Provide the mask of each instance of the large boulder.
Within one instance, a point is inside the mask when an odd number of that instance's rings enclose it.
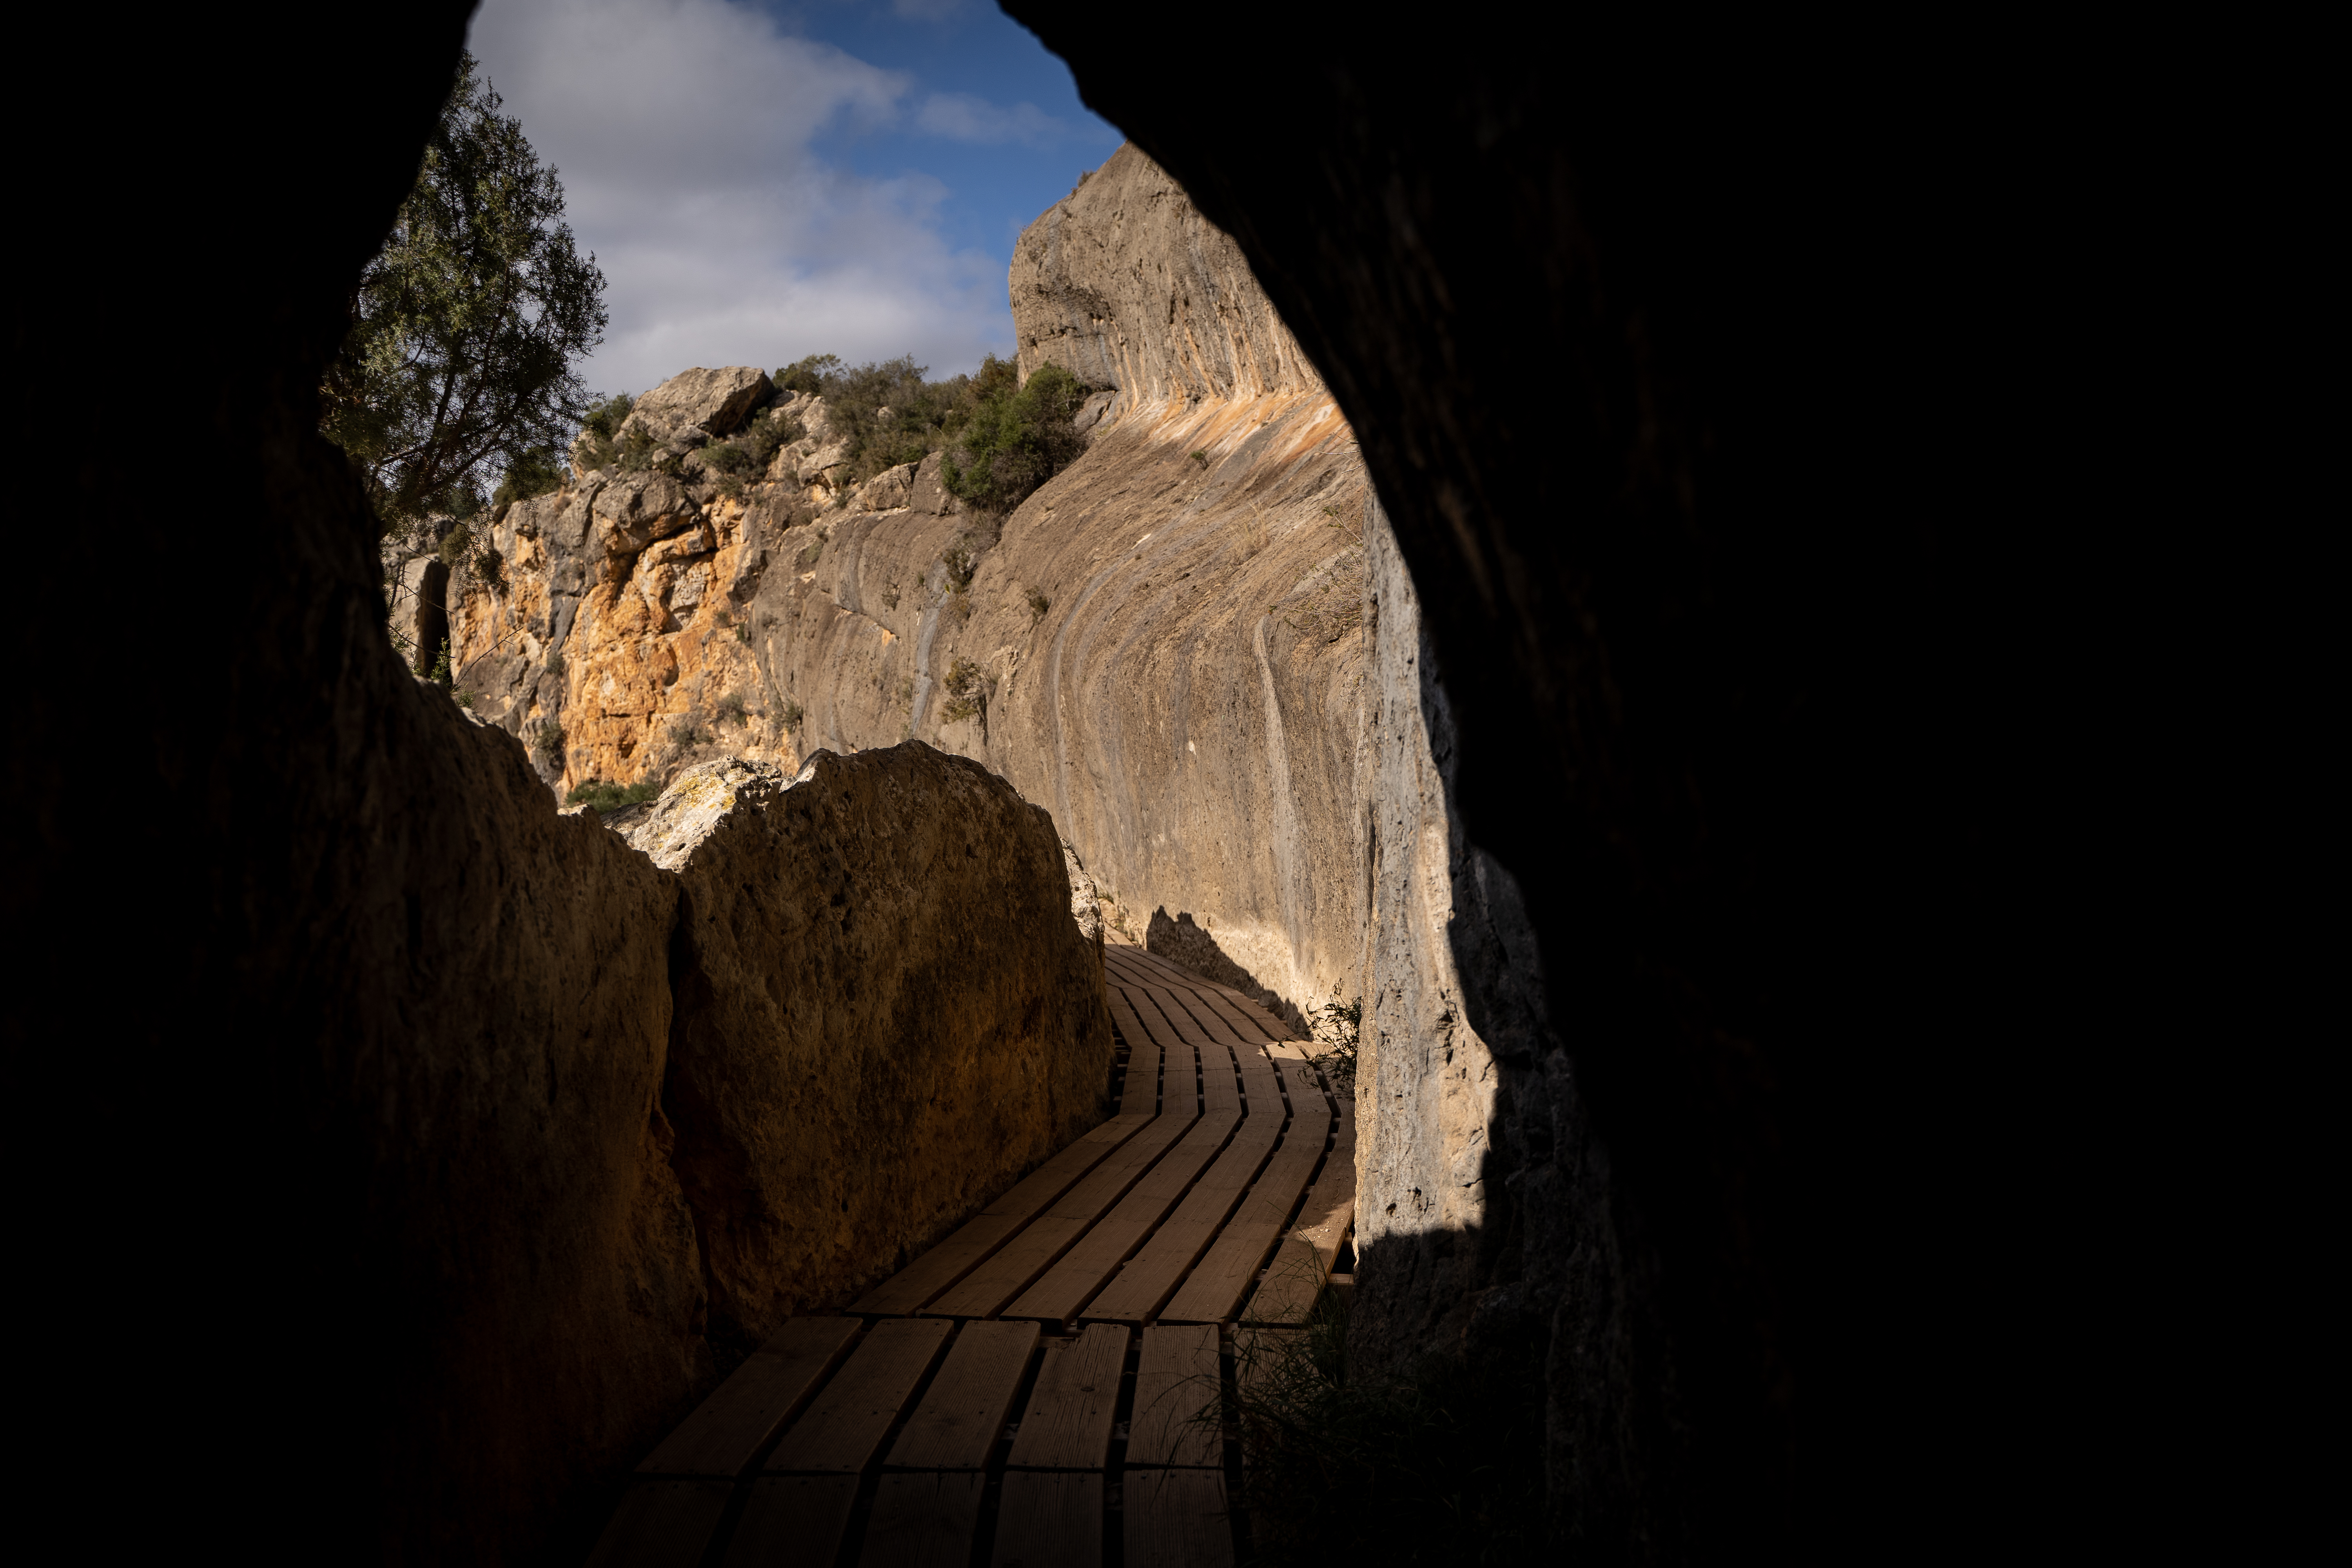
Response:
[[[730,366],[714,369],[696,367],[671,377],[636,400],[620,432],[642,429],[661,443],[693,426],[720,437],[741,426],[751,412],[773,396],[773,384],[765,372],[752,366]]]
[[[709,1331],[720,1349],[755,1346],[792,1312],[847,1299],[893,1271],[1106,1114],[1113,1046],[1098,956],[1075,922],[1063,849],[1050,816],[977,763],[912,742],[845,757],[818,751],[795,777],[769,765],[726,758],[684,773],[629,837],[682,879],[685,895],[667,1098],[680,1130],[676,1164],[698,1220],[712,1300]]]

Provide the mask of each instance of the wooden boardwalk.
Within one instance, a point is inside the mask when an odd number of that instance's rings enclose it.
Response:
[[[972,1220],[840,1313],[791,1321],[646,1458],[590,1560],[593,1568],[1231,1568],[1245,1525],[1227,1502],[1237,1463],[1222,1415],[1236,1331],[1299,1321],[1315,1304],[1353,1222],[1352,1107],[1335,1100],[1290,1030],[1238,994],[1137,949],[1111,947],[1104,960],[1120,1058],[1117,1113],[988,1205]]]

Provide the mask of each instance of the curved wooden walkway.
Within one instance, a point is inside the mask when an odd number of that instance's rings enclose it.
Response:
[[[590,1560],[594,1568],[1231,1568],[1245,1526],[1226,1500],[1239,1461],[1223,1422],[1221,1391],[1232,1384],[1234,1337],[1299,1322],[1323,1290],[1354,1216],[1353,1121],[1286,1027],[1239,995],[1135,948],[1108,948],[1105,962],[1121,1065],[1117,1113],[998,1198],[959,1230],[839,1314],[794,1319],[730,1377],[646,1460]]]

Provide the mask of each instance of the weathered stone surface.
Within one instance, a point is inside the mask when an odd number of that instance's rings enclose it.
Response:
[[[828,505],[846,477],[850,443],[847,434],[834,431],[822,395],[795,393],[771,411],[771,418],[798,422],[804,432],[801,437],[777,449],[765,475],[771,482],[796,484],[803,489],[810,501]]]
[[[630,474],[601,487],[593,499],[594,552],[608,557],[629,555],[644,550],[649,543],[689,527],[700,518],[701,510],[677,480],[657,472]]]
[[[1104,931],[1098,890],[1090,874],[1087,872],[1074,847],[1064,841],[1062,846],[1071,893],[1071,913],[1083,937],[1099,946],[1103,941]]]
[[[1589,1352],[1620,1365],[1632,1364],[1636,1312],[1606,1294],[1617,1287],[1599,1150],[1592,1146],[1570,1075],[1512,1073],[1507,1065],[1557,1060],[1542,989],[1542,967],[1516,881],[1466,837],[1454,805],[1458,760],[1450,702],[1422,625],[1419,601],[1384,518],[1368,529],[1369,596],[1377,624],[1370,731],[1373,931],[1358,1071],[1358,1296],[1350,1339],[1374,1365],[1473,1349],[1473,1330],[1519,1332],[1528,1311],[1546,1319],[1560,1303],[1570,1258],[1580,1258],[1596,1331],[1580,1338]],[[1575,1173],[1564,1178],[1557,1168],[1517,1172],[1521,1203],[1536,1196],[1517,1268],[1505,1266],[1509,1204],[1498,1187],[1527,1147],[1558,1148]],[[1557,1412],[1570,1429],[1595,1418],[1587,1412]]]
[[[940,453],[932,453],[920,462],[910,480],[908,505],[927,516],[944,516],[958,513],[965,510],[962,501],[947,490],[940,477],[945,456]]]
[[[1261,289],[1238,245],[1204,218],[1175,181],[1138,148],[1129,143],[1026,229],[1016,247],[1011,278],[1020,370],[1024,377],[1043,363],[1057,363],[1091,385],[1118,389],[1122,409],[1140,403],[1323,392],[1323,382]]]
[[[696,847],[747,796],[755,805],[789,784],[790,776],[774,764],[729,755],[698,763],[683,771],[655,801],[632,809],[625,823],[618,812],[605,818],[606,824],[665,870],[680,870]]]
[[[882,511],[908,506],[910,502],[917,464],[909,463],[888,468],[852,491],[849,505],[856,510],[863,511]]]
[[[725,436],[738,429],[751,411],[772,396],[774,389],[765,371],[751,366],[731,366],[714,369],[698,367],[675,375],[637,398],[618,433],[642,429],[664,444],[697,426],[706,437]]]
[[[1097,952],[1075,926],[1062,850],[1050,818],[979,765],[914,742],[846,758],[819,751],[794,778],[731,758],[684,774],[637,836],[678,871],[686,891],[686,946],[667,1091],[682,1131],[677,1164],[700,1225],[715,1337],[748,1350],[793,1310],[839,1301],[883,1278],[1106,1114],[1113,1044]]]

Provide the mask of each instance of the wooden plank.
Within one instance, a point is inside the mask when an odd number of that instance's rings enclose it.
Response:
[[[1333,1131],[1335,1155],[1340,1151],[1353,1151],[1356,1136],[1355,1103],[1352,1094],[1342,1091],[1334,1093],[1333,1099],[1336,1102],[1335,1121]]]
[[[1097,1469],[1105,1467],[1129,1339],[1125,1328],[1096,1324],[1071,1341],[1049,1341],[1007,1461],[1014,1468]]]
[[[1239,1023],[1258,1031],[1268,1041],[1298,1039],[1298,1031],[1279,1020],[1259,1005],[1232,988],[1207,982],[1196,987],[1213,1000],[1213,1005]]]
[[[1234,1562],[1232,1530],[1223,1473],[1220,1469],[1128,1470],[1122,1485],[1125,1559],[1128,1568],[1231,1568]]]
[[[1227,1112],[1202,1116],[1178,1144],[1031,1286],[1003,1309],[1004,1315],[1039,1318],[1058,1323],[1072,1317],[1165,1218],[1197,1176],[1212,1163],[1242,1119]]]
[[[1229,1320],[1288,1225],[1293,1211],[1322,1157],[1329,1117],[1318,1100],[1308,1102],[1310,1110],[1294,1117],[1283,1142],[1177,1292],[1158,1313],[1163,1322],[1220,1322]]]
[[[1304,1059],[1274,1058],[1271,1054],[1276,1047],[1268,1047],[1269,1065],[1281,1078],[1285,1093],[1295,1112],[1311,1107],[1328,1116],[1335,1113],[1332,1100],[1320,1074],[1312,1064]]]
[[[922,1310],[929,1314],[971,1317],[990,1317],[1042,1274],[1107,1211],[1113,1207],[1194,1121],[1193,1114],[1188,1110],[1159,1116],[981,1266]]]
[[[878,1480],[859,1561],[862,1568],[968,1568],[979,1521],[985,1477],[976,1471],[886,1475]]]
[[[1100,1474],[1008,1471],[1003,1479],[992,1561],[994,1568],[1100,1568],[1102,1552],[1104,1481]]]
[[[1119,1026],[1119,1033],[1127,1041],[1128,1051],[1134,1051],[1141,1047],[1158,1047],[1164,1043],[1143,1026],[1143,1016],[1136,1012],[1136,1000],[1125,985],[1111,985],[1103,990],[1103,1001],[1110,1005],[1110,1022]]]
[[[1174,1050],[1188,1047],[1198,1052],[1201,1063],[1203,1110],[1241,1110],[1240,1097],[1231,1049],[1221,1041],[1213,1038],[1179,1007],[1165,987],[1149,987],[1136,1002],[1136,1009],[1146,1028],[1162,1041],[1163,1048]]]
[[[1297,1040],[1297,1031],[1280,1022],[1254,1003],[1222,987],[1202,987],[1198,992],[1204,1005],[1215,1011],[1245,1037],[1273,1042]]]
[[[1352,1159],[1341,1160],[1336,1152],[1326,1161],[1323,1173],[1309,1194],[1292,1235],[1315,1247],[1328,1274],[1354,1217],[1356,1173]]]
[[[1148,976],[1158,973],[1153,956],[1145,949],[1139,946],[1119,948],[1118,961],[1123,969]]]
[[[1196,1026],[1210,1037],[1235,1048],[1256,1048],[1264,1045],[1259,1032],[1254,1026],[1238,1026],[1212,1004],[1212,993],[1195,987],[1171,985],[1162,988],[1174,1005],[1181,1007]]]
[[[1087,1319],[1142,1322],[1175,1292],[1180,1283],[1213,1242],[1274,1148],[1280,1122],[1276,1117],[1246,1118],[1233,1141],[1169,1215],[1082,1311]]]
[[[696,1475],[732,1478],[741,1473],[796,1405],[816,1388],[861,1325],[856,1318],[798,1318],[790,1321],[691,1414],[637,1468],[640,1474]]]
[[[1266,1056],[1262,1045],[1234,1047],[1234,1053],[1241,1077],[1245,1109],[1254,1116],[1283,1118],[1290,1114],[1294,1107],[1285,1092],[1289,1086],[1275,1062]]]
[[[1335,1152],[1326,1162],[1324,1176],[1308,1194],[1297,1225],[1277,1250],[1259,1287],[1242,1313],[1243,1321],[1271,1324],[1303,1322],[1320,1295],[1354,1215],[1354,1163]]]
[[[1121,1083],[1120,1115],[1150,1119],[1157,1110],[1162,1059],[1161,1051],[1147,1040],[1131,1047],[1126,1071]]]
[[[1111,1009],[1124,1031],[1130,1031],[1130,1037],[1153,1045],[1169,1055],[1169,1061],[1192,1059],[1192,1046],[1169,1024],[1151,999],[1150,986],[1121,987]]]
[[[588,1559],[589,1568],[694,1568],[707,1548],[726,1505],[732,1483],[710,1479],[647,1478],[635,1482],[626,1493]]]
[[[1215,1413],[1220,1403],[1219,1330],[1212,1324],[1198,1326],[1153,1326],[1143,1329],[1126,1460],[1130,1475],[1136,1466],[1222,1466],[1223,1442]]]
[[[832,1568],[855,1501],[858,1482],[857,1476],[778,1477],[762,1475],[751,1480],[745,1510],[728,1542],[721,1568]]]
[[[1009,1418],[1015,1394],[1040,1337],[1037,1324],[1027,1321],[982,1321],[968,1323],[955,1340],[940,1372],[890,1450],[887,1464],[908,1468],[975,1469],[982,1468]]]
[[[1121,1113],[1087,1132],[982,1210],[981,1214],[857,1302],[852,1310],[877,1315],[911,1313],[974,1268],[1147,1125],[1150,1115]]]
[[[1123,955],[1130,958],[1137,967],[1147,973],[1163,980],[1171,975],[1189,979],[1198,979],[1190,972],[1146,948],[1138,948],[1132,954]]]
[[[952,1325],[940,1320],[897,1318],[876,1324],[839,1372],[793,1426],[762,1468],[768,1472],[860,1471],[872,1460],[887,1431],[943,1346]]]

